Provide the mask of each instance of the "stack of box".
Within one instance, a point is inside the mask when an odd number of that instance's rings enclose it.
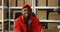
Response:
[[[32,0],[25,0],[25,4],[30,4],[31,7],[32,5]]]
[[[50,7],[54,7],[58,6],[58,0],[48,0],[48,6]]]
[[[56,12],[49,12],[49,14],[48,19],[51,20],[59,20],[59,14]]]
[[[42,7],[46,6],[46,0],[37,0],[37,5],[40,6],[44,6]]]
[[[17,6],[20,7],[23,5],[24,5],[24,0],[17,0]]]
[[[16,0],[10,0],[10,7],[15,7],[16,5]]]
[[[0,6],[2,6],[2,0],[0,0]]]
[[[15,19],[15,14],[21,12],[23,10],[13,10],[13,19]]]
[[[2,10],[0,8],[0,20],[2,20]]]
[[[45,10],[37,10],[36,17],[37,15],[38,19],[42,20],[46,20],[47,18],[47,11]]]

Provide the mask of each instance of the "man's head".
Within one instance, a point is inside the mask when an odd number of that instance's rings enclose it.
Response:
[[[26,19],[27,18],[29,17],[31,12],[32,12],[31,6],[29,4],[25,4],[22,8],[22,13]]]

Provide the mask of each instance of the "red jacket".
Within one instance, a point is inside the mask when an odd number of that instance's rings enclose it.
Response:
[[[41,29],[43,29],[42,25],[40,24],[38,19],[36,17],[30,16],[31,23],[30,24],[28,28],[28,31],[31,32],[41,32]],[[24,18],[25,17],[21,16],[15,20],[14,23],[14,31],[17,32],[26,32],[26,24],[24,22]]]

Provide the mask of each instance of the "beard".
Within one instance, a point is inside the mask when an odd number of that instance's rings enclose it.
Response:
[[[25,14],[24,17],[25,20],[29,20],[30,19],[30,15],[29,14]]]

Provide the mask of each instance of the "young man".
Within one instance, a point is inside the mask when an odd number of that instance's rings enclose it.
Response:
[[[32,12],[31,6],[29,4],[25,4],[22,8],[22,16],[18,17],[14,22],[14,31],[17,32],[41,32],[43,28],[43,27],[39,22],[38,18],[34,16],[33,17],[31,12]]]

